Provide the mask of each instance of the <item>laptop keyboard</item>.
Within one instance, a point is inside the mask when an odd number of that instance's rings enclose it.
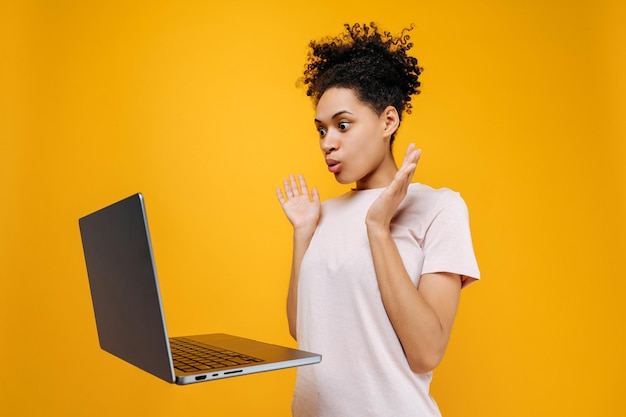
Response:
[[[184,372],[207,371],[241,365],[245,365],[263,362],[263,360],[213,346],[201,343],[197,341],[181,337],[170,339],[170,345],[174,366],[177,369]]]

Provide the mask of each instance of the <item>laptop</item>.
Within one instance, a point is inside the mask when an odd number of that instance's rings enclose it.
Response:
[[[322,355],[221,333],[168,338],[148,226],[144,197],[138,193],[78,219],[100,347],[115,356],[165,381],[181,385],[319,363]]]

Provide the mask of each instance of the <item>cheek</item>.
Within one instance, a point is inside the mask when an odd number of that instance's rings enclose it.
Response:
[[[384,159],[388,150],[387,146],[384,141],[384,140],[378,137],[369,137],[367,141],[363,145],[360,149],[358,154],[358,158],[362,165],[366,165],[370,168],[379,165]]]
[[[364,177],[374,170],[378,164],[378,158],[373,154],[369,152],[365,149],[361,149],[358,154],[353,157],[346,166],[345,172],[346,176],[350,176],[352,181],[358,180]]]

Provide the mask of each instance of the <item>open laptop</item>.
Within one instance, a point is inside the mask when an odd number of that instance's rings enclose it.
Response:
[[[187,384],[317,363],[321,361],[321,355],[225,334],[210,334],[169,338],[165,323],[143,196],[138,193],[78,219],[99,340],[102,349],[170,383]]]

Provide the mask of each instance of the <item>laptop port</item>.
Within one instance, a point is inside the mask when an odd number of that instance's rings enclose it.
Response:
[[[201,376],[196,376],[195,379],[197,381],[204,380],[208,377],[205,375],[199,375]]]
[[[230,371],[224,372],[224,375],[232,374],[236,373],[240,373],[244,370],[241,369],[240,370]]]

